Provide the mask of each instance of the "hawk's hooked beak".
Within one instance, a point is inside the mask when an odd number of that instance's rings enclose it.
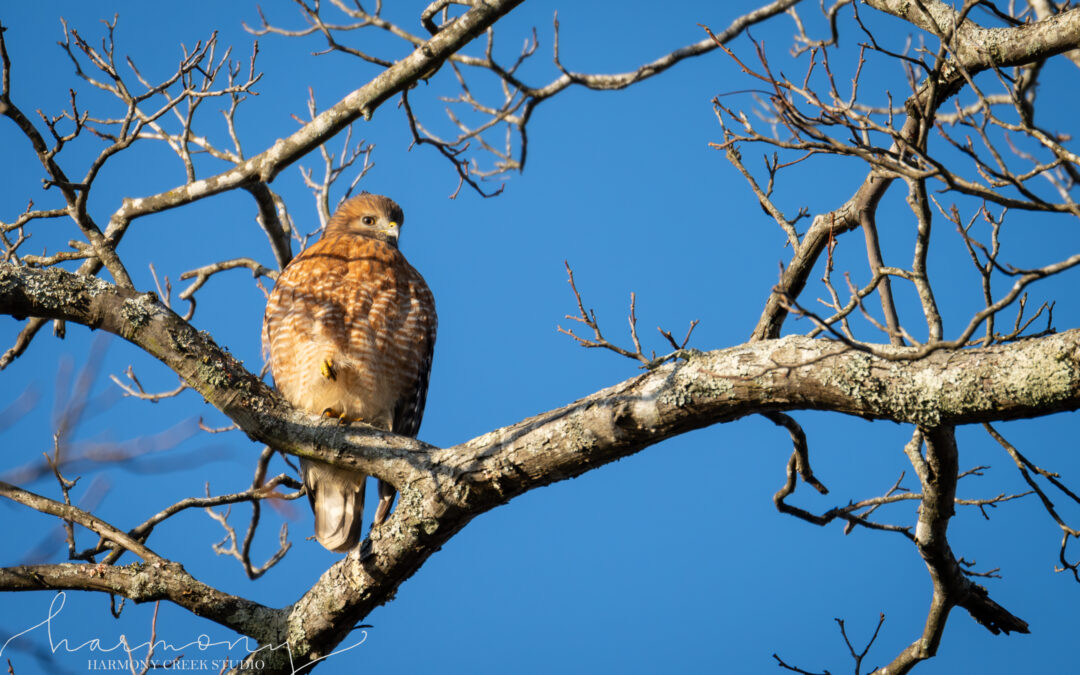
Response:
[[[388,241],[392,242],[396,247],[400,232],[400,224],[394,221],[390,221],[383,230]]]

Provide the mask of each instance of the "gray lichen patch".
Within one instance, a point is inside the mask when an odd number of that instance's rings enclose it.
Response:
[[[227,371],[221,367],[221,363],[215,360],[211,360],[201,366],[198,373],[200,379],[215,388],[227,388],[232,383],[232,379]]]
[[[13,265],[4,264],[0,266],[0,295],[7,295],[18,289],[20,282],[16,269]]]
[[[291,612],[286,621],[288,636],[288,642],[291,648],[295,648],[308,645],[308,636],[305,626],[306,616],[301,612]]]
[[[396,511],[400,521],[404,515],[414,524],[419,523],[427,519],[426,513],[428,508],[427,501],[428,497],[423,490],[408,486],[402,486],[399,495]],[[397,529],[394,533],[396,539],[402,539],[406,537],[406,532]],[[380,533],[385,534],[389,528],[380,528]]]
[[[125,322],[133,329],[139,329],[149,324],[152,317],[152,309],[146,306],[142,297],[125,299],[121,307],[121,315]]]
[[[734,348],[717,352],[701,353],[686,362],[671,365],[668,376],[649,388],[648,394],[655,398],[657,411],[662,414],[665,409],[680,409],[700,401],[711,401],[729,396],[734,389],[736,378],[748,376],[754,368],[751,364],[752,359],[744,358],[743,349]]]
[[[1005,388],[1016,402],[1036,407],[1049,406],[1070,396],[1074,393],[1080,380],[1080,366],[1064,351],[1031,350],[1012,362],[999,375],[1005,383]]]
[[[70,309],[73,301],[81,308],[111,286],[97,278],[82,278],[58,268],[50,268],[43,270],[35,270],[6,263],[0,263],[0,296],[22,296],[39,311],[43,310],[48,313],[57,312]],[[78,286],[72,286],[77,281]]]
[[[568,447],[576,450],[577,452],[586,454],[591,452],[601,444],[597,430],[588,425],[588,421],[575,417],[568,420],[563,426],[564,437],[568,443]]]
[[[160,581],[155,571],[152,566],[146,563],[137,563],[128,567],[134,572],[131,577],[130,588],[131,593],[130,597],[137,602],[142,602],[158,596],[160,589]]]
[[[871,380],[872,362],[870,355],[858,353],[852,355],[840,362],[838,367],[826,370],[825,384],[834,386],[844,394],[850,397],[860,399],[868,395],[876,395],[880,393]]]

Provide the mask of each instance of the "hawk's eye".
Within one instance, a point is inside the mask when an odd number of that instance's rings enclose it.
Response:
[[[376,221],[375,217],[368,215],[370,216],[365,216],[361,218],[361,223],[366,226],[373,226]]]

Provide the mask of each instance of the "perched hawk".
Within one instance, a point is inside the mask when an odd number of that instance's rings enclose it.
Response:
[[[407,261],[397,246],[403,214],[396,202],[382,196],[364,193],[343,203],[330,220],[321,239],[294,258],[282,272],[268,300],[263,327],[263,341],[278,391],[293,405],[306,411],[360,421],[403,435],[416,437],[424,409],[437,325],[433,295],[420,274]],[[332,551],[348,551],[360,540],[366,476],[313,461],[301,460],[302,473],[315,516],[315,531],[318,542]],[[379,480],[379,503],[373,520],[376,526],[385,520],[396,493],[392,485]]]

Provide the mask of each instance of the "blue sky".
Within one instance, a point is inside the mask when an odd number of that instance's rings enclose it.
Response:
[[[324,663],[323,674],[394,668],[401,672],[756,672],[776,669],[773,652],[807,670],[846,671],[851,660],[832,619],[844,618],[854,644],[866,642],[882,611],[887,618],[867,663],[883,665],[917,636],[929,602],[929,580],[914,547],[895,534],[816,527],[777,513],[772,504],[791,448],[786,433],[758,416],[684,435],[570,481],[539,489],[474,520],[400,589],[394,601],[370,614],[364,644]],[[588,307],[595,308],[608,337],[625,344],[629,292],[634,291],[645,347],[663,350],[655,325],[679,335],[697,318],[692,347],[714,350],[746,341],[789,249],[738,173],[708,143],[722,138],[710,100],[721,93],[727,106],[751,110],[754,82],[717,51],[622,92],[568,91],[538,107],[530,126],[528,163],[498,198],[485,200],[464,189],[456,200],[453,168],[430,147],[409,148],[409,131],[395,98],[354,128],[354,136],[375,144],[372,169],[359,187],[395,198],[407,214],[402,247],[436,293],[440,330],[422,440],[445,447],[581,397],[637,374],[635,364],[612,354],[582,349],[556,330],[576,308],[562,264],[569,260]],[[197,419],[221,426],[226,420],[192,392],[155,404],[120,398],[108,377],[132,365],[147,390],[173,389],[177,377],[129,344],[70,325],[65,341],[44,334],[0,376],[0,411],[25,394],[37,402],[0,426],[0,475],[10,481],[48,449],[73,378],[95,354],[91,410],[66,438],[75,453],[120,448],[146,457],[120,466],[88,462],[68,471],[82,476],[75,499],[100,497],[94,513],[125,529],[183,497],[245,489],[260,448],[239,433],[197,433]],[[1054,569],[1060,532],[1031,497],[992,510],[990,520],[961,508],[950,529],[954,550],[983,569],[1000,567],[1004,579],[985,581],[994,599],[1031,624],[1031,636],[991,636],[960,609],[953,613],[938,657],[918,668],[918,673],[1067,671],[1077,585]],[[241,26],[259,21],[254,2],[190,3],[184,9],[112,1],[11,3],[0,10],[12,66],[12,99],[26,111],[60,112],[75,87],[81,107],[101,116],[117,116],[117,106],[79,80],[61,48],[61,16],[93,45],[105,34],[100,20],[118,13],[117,48],[152,78],[166,77],[187,47],[215,32],[245,60],[254,40]],[[550,60],[552,15],[559,10],[562,63],[579,72],[621,72],[704,36],[698,23],[723,29],[745,3],[682,2],[660,13],[653,3],[566,3],[531,0],[498,24],[500,50],[510,59],[535,25],[542,44],[524,74],[535,84],[558,76]],[[205,582],[276,607],[290,604],[337,558],[314,543],[306,503],[268,510],[254,556],[260,562],[274,551],[279,523],[287,521],[294,550],[262,579],[251,583],[236,562],[210,549],[225,533],[203,513],[191,512],[170,521],[148,543]],[[222,259],[245,255],[274,264],[247,193],[232,193],[136,221],[119,250],[140,289],[153,289],[149,263],[182,290],[181,272]],[[316,57],[319,39],[261,38],[257,68],[265,73],[238,119],[249,156],[296,129],[310,86],[324,108],[373,77],[378,69],[336,54]],[[824,498],[800,486],[795,502],[815,511],[884,493],[906,467],[907,427],[808,411],[795,416],[807,429],[816,473],[832,492]],[[201,293],[193,322],[256,370],[262,365],[258,332],[266,299],[245,271],[216,276]],[[182,164],[165,148],[146,142],[108,164],[92,194],[89,209],[102,224],[125,198],[151,195],[183,181]],[[129,606],[113,621],[106,598],[69,593],[51,625],[54,642],[147,640],[152,606]],[[779,176],[776,202],[787,211],[825,212],[850,196],[866,171],[855,160],[806,162]],[[980,298],[978,279],[954,230],[938,225],[929,265],[951,337],[960,331]],[[32,197],[39,208],[54,205],[28,144],[5,119],[0,126],[0,219],[10,222]],[[1073,414],[1000,425],[1008,440],[1066,479],[1080,475]],[[1001,243],[1018,267],[1045,264],[1080,245],[1072,222],[1012,214]],[[1010,461],[980,429],[959,429],[962,468],[990,464],[986,475],[961,481],[961,497],[983,497],[1025,489]],[[0,514],[9,531],[1,562],[18,565],[34,547],[41,561],[62,561],[65,551],[55,520],[4,501]],[[40,627],[8,644],[15,673],[83,673],[105,655],[86,648],[45,658],[49,638]],[[908,265],[914,228],[898,185],[880,210],[886,262]],[[179,646],[206,634],[212,642],[236,639],[229,631],[163,604],[157,636]],[[52,594],[6,595],[0,603],[0,631],[11,636],[47,618]],[[1076,73],[1051,63],[1039,96],[1046,125],[1065,132],[1076,97],[1058,85]],[[313,200],[294,166],[273,182],[302,232],[318,227]],[[1077,325],[1076,273],[1032,290],[1032,306],[1052,298],[1059,330]],[[751,32],[765,43],[773,68],[801,76],[806,66],[787,57],[792,22],[782,17]],[[869,103],[904,89],[903,74],[883,57],[870,57],[862,86]],[[445,72],[413,90],[410,102],[435,129],[453,78]],[[78,234],[67,221],[39,223],[28,249],[56,251]],[[838,270],[850,269],[855,284],[869,279],[860,237],[853,233],[837,249]],[[79,176],[103,144],[90,136],[60,155],[71,175]],[[864,18],[899,50],[911,28],[863,9]],[[297,28],[302,22],[292,3],[274,0],[261,4],[271,22]],[[859,37],[852,31],[834,65],[840,81],[850,78]],[[225,129],[212,101],[201,114],[203,132],[221,141]],[[913,292],[897,289],[906,324],[919,325]],[[52,477],[20,482],[25,488],[58,498]],[[0,316],[0,340],[6,350],[20,326]],[[744,147],[744,160],[762,178],[761,147]],[[887,512],[890,522],[913,523],[914,508],[898,506]],[[222,650],[187,648],[185,659],[221,659]],[[390,14],[409,25],[426,2]],[[750,60],[754,48],[744,36],[732,46]],[[806,321],[788,320],[787,334],[809,331]],[[372,38],[399,59],[401,46]],[[241,526],[248,511],[238,505],[231,520]],[[201,164],[206,176],[225,165]]]

